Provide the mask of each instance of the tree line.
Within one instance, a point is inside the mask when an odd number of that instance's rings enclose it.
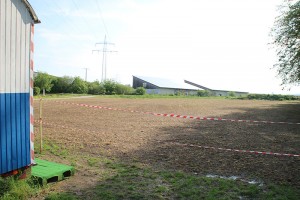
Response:
[[[139,88],[135,89],[128,85],[124,85],[117,82],[113,80],[106,80],[102,82],[97,81],[89,82],[85,81],[79,77],[71,77],[69,76],[57,77],[41,72],[37,72],[34,78],[34,94],[37,95],[48,93],[69,93],[82,94],[105,95],[112,95],[116,94],[121,95],[121,94],[126,95],[130,95],[134,94],[138,95],[142,95],[146,92],[144,88]]]

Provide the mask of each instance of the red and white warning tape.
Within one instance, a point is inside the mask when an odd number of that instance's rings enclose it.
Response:
[[[293,122],[280,122],[268,121],[248,120],[232,119],[228,119],[217,117],[206,117],[194,116],[184,115],[170,114],[166,114],[150,112],[139,111],[122,109],[108,107],[91,105],[79,103],[73,103],[61,101],[56,101],[54,102],[66,104],[79,106],[93,108],[98,109],[111,110],[128,112],[146,114],[158,116],[168,117],[179,118],[190,119],[199,120],[218,121],[223,121],[238,122],[255,123],[274,124],[283,124],[296,125],[300,125],[300,121],[299,123]]]
[[[195,147],[200,148],[213,150],[220,151],[234,152],[243,153],[255,154],[268,155],[279,156],[296,157],[300,157],[300,154],[279,153],[269,152],[260,151],[246,150],[241,150],[228,148],[224,148],[207,146],[197,145],[193,144],[189,144],[174,142],[167,142],[170,144],[181,146],[191,147]],[[90,132],[95,133],[95,131],[77,128],[72,128],[68,126],[63,125],[59,125],[55,123],[42,122],[43,124],[61,128],[64,128],[75,131],[79,131]],[[39,123],[40,122],[39,120],[35,120],[35,122]]]
[[[31,164],[35,164],[34,157],[34,126],[33,101],[33,96],[34,78],[34,25],[32,22],[31,26],[30,47],[30,152]]]
[[[221,148],[215,147],[205,146],[190,144],[186,144],[174,142],[171,142],[171,144],[182,146],[193,147],[201,148],[206,149],[218,150],[223,151],[237,152],[242,153],[258,154],[265,155],[281,156],[296,157],[300,157],[300,154],[295,154],[281,153],[267,152],[261,151],[243,150],[234,149],[226,148]]]

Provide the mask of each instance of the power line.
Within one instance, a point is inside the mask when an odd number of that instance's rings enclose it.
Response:
[[[65,24],[66,24],[70,26],[73,30],[79,33],[79,32],[83,33],[83,29],[79,29],[77,25],[75,25],[73,21],[68,19],[69,18],[63,17],[59,18],[65,22]],[[50,1],[53,2],[54,7],[58,8],[54,10],[57,15],[63,15],[65,12],[59,5],[56,1]],[[89,37],[88,39],[92,44],[93,42]],[[69,32],[65,32],[71,37],[72,37]],[[45,3],[46,1],[48,5],[48,3],[46,0]],[[59,11],[62,13],[57,12]],[[51,21],[50,19],[49,21]]]
[[[85,24],[87,25],[89,30],[91,30],[93,34],[95,34],[95,35],[93,36],[98,37],[95,33],[92,28],[91,29],[92,25],[91,27],[90,24],[88,20],[87,21],[84,15],[82,15],[82,19],[83,19]],[[80,10],[80,9],[76,2],[73,0],[72,1],[72,2],[75,7],[75,10],[76,8],[79,12]]]
[[[94,0],[96,3],[97,8],[99,12],[98,13],[101,19],[106,33],[108,37],[109,38],[110,38],[106,24],[104,20],[104,19],[101,8],[99,4],[98,0]]]

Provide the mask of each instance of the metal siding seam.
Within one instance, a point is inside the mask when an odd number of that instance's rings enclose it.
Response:
[[[11,128],[11,150],[10,148],[11,154],[11,163],[12,169],[17,169],[17,163],[18,157],[16,149],[16,117],[17,113],[16,108],[16,94],[17,90],[16,85],[16,37],[16,15],[17,9],[15,3],[12,2],[11,6],[10,31],[10,66],[9,66],[11,71],[10,74],[10,88],[11,86],[10,102],[11,108],[10,106],[11,119],[10,117],[11,123],[10,122]]]
[[[17,93],[16,96],[16,112],[19,114],[16,117],[16,135],[17,155],[22,155],[21,146],[22,145],[21,138],[21,118],[22,120],[21,114],[22,116],[21,109],[21,94]],[[18,163],[17,167],[19,168],[22,167],[22,159],[18,159]]]
[[[25,121],[26,115],[26,108],[25,95],[21,95],[20,102],[21,124],[20,124],[22,128],[21,131],[21,139],[20,137],[21,143],[21,155],[22,155],[20,159],[23,166],[27,165],[26,164],[26,157],[24,156],[24,152],[26,152],[26,134],[26,128],[25,130],[26,123],[26,119]]]
[[[6,164],[7,162],[8,171],[9,171],[13,170],[12,163],[12,130],[11,113],[11,100],[10,98],[11,94],[6,94],[6,123],[7,127],[6,125],[7,143],[7,150],[6,148],[7,157]]]
[[[1,173],[6,170],[5,162],[6,158],[6,150],[5,152],[6,146],[6,136],[5,131],[6,133],[5,113],[5,96],[4,94],[0,94],[0,111],[1,109],[0,116],[0,149],[0,173]]]
[[[18,157],[16,149],[17,148],[16,145],[16,125],[17,127],[16,121],[16,117],[18,114],[16,108],[16,95],[17,94],[13,93],[11,95],[10,93],[11,108],[10,113],[11,111],[11,133],[12,131],[11,138],[11,157],[12,167],[13,169],[17,169],[17,163]]]
[[[3,83],[4,77],[3,78],[4,70],[4,64],[3,66],[4,54],[5,52],[2,47],[2,42],[0,42],[0,175],[3,170],[4,166],[3,165],[3,157],[2,152],[3,154],[2,147],[4,146],[2,146],[4,139],[3,141],[3,136],[2,136],[4,132],[3,129],[3,124],[4,126],[3,119],[4,117],[2,116],[3,104],[2,97],[1,93],[4,92],[2,88],[3,87]],[[5,30],[5,26],[3,26],[4,22],[4,16],[5,18],[4,12],[5,14],[4,6],[3,6],[5,2],[4,1],[0,1],[0,41],[5,41],[1,38],[3,38],[3,33]]]
[[[30,152],[31,147],[30,144],[30,106],[29,102],[30,96],[28,93],[25,93],[24,97],[25,113],[25,147],[25,152],[24,150],[23,154],[25,158],[25,161],[24,166],[26,166],[30,165],[31,161]]]
[[[10,0],[6,5],[6,11],[5,30],[5,38],[4,36],[5,44],[5,78],[6,76],[5,83],[5,93],[10,93],[11,91],[10,83],[11,73],[10,68],[11,62],[10,64],[11,58],[10,53],[11,55],[10,49],[11,31],[10,33],[11,27],[11,6],[12,2]]]

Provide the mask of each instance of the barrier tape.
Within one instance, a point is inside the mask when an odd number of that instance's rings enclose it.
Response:
[[[255,154],[268,155],[279,156],[296,157],[300,157],[300,154],[279,153],[260,151],[246,150],[242,150],[227,148],[215,147],[198,145],[181,143],[175,142],[168,142],[171,144],[180,146],[195,147],[205,149],[209,149],[214,150],[235,152],[244,153]],[[86,131],[96,133],[96,131],[81,129],[77,128],[73,128],[63,125],[58,125],[53,123],[43,122],[42,122],[43,124],[57,127],[64,128],[71,130],[78,131]],[[35,120],[35,122],[39,122],[39,120]]]
[[[261,151],[243,150],[234,149],[226,148],[221,148],[215,147],[205,146],[190,144],[185,144],[181,143],[171,142],[171,144],[182,146],[195,147],[206,149],[218,150],[223,151],[237,152],[242,153],[258,154],[265,155],[281,156],[294,157],[300,157],[300,154],[295,154],[281,153],[267,152]]]
[[[300,125],[300,121],[299,123],[289,122],[282,122],[266,121],[250,120],[232,119],[228,119],[217,117],[206,117],[194,116],[184,115],[170,114],[166,114],[150,112],[139,111],[122,109],[108,107],[91,105],[79,103],[72,103],[61,101],[56,101],[54,102],[61,103],[71,105],[75,105],[77,106],[93,108],[100,109],[109,110],[120,111],[136,113],[147,114],[157,116],[169,117],[178,118],[191,119],[198,120],[217,121],[223,121],[238,122],[255,123],[274,124],[281,124],[296,125]]]

